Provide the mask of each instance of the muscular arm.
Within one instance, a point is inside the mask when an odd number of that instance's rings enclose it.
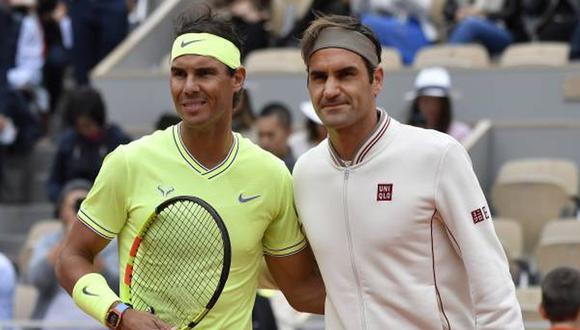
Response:
[[[64,246],[57,261],[56,268],[57,276],[61,285],[72,295],[75,284],[83,275],[97,271],[94,262],[95,257],[101,250],[105,248],[110,241],[102,237],[95,233],[80,221],[75,221],[65,240]],[[164,323],[154,316],[148,313],[129,310],[123,315],[120,330],[171,329],[175,329]]]
[[[64,246],[57,260],[56,267],[57,277],[60,283],[71,295],[75,284],[82,276],[88,273],[97,272],[93,263],[95,257],[110,241],[100,236],[79,221],[75,221],[65,239]]]
[[[276,282],[290,304],[298,311],[319,314],[324,314],[324,303],[326,295],[324,284],[318,269],[312,251],[308,245],[306,248],[295,254],[289,256],[279,257],[267,255],[265,258],[271,273]]]

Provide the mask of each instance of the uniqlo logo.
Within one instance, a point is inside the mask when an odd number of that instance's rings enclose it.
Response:
[[[377,201],[391,201],[392,199],[393,188],[393,184],[378,184],[377,191]]]
[[[474,224],[476,224],[480,222],[485,220],[486,218],[482,209],[477,209],[471,212],[471,213]]]

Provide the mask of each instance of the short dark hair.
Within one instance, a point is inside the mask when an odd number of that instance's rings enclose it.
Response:
[[[306,57],[310,54],[321,31],[330,27],[338,27],[343,29],[355,31],[361,33],[371,41],[375,47],[377,58],[380,59],[382,50],[380,42],[373,31],[368,27],[361,23],[361,21],[356,18],[350,16],[336,15],[318,15],[305,31],[301,40],[301,52],[305,62],[308,63],[308,58]],[[361,56],[367,68],[370,83],[374,78],[374,72],[377,66],[373,66],[365,57]]]
[[[90,86],[81,86],[71,91],[66,97],[64,109],[65,120],[69,126],[74,126],[78,117],[89,117],[101,127],[105,127],[106,119],[106,108],[102,97],[99,91]]]
[[[56,9],[58,1],[56,0],[39,0],[41,1],[37,1],[37,7],[36,9],[39,16],[42,17],[46,15],[49,15]]]
[[[251,128],[255,119],[253,108],[251,102],[251,97],[250,92],[246,89],[242,89],[240,95],[240,99],[237,105],[234,109],[232,121],[232,129],[235,131],[240,131],[247,130]]]
[[[89,192],[92,186],[91,182],[84,179],[78,178],[69,181],[60,189],[59,195],[55,204],[54,215],[56,219],[60,218],[60,212],[67,195],[74,191],[78,190],[82,190],[88,192]],[[75,205],[76,207],[81,205]]]
[[[196,3],[186,9],[177,16],[174,21],[174,40],[182,34],[191,33],[209,33],[221,37],[230,41],[243,53],[243,42],[241,37],[234,27],[235,26],[230,18],[219,14],[213,11],[210,5],[206,3]],[[241,90],[234,94],[234,108],[238,103],[240,98]],[[236,70],[224,65],[231,76]]]
[[[574,321],[578,316],[580,309],[580,270],[572,267],[558,267],[547,274],[543,280],[541,285],[542,291],[542,306],[548,318],[551,322],[559,322]]]
[[[182,34],[191,33],[209,33],[221,37],[230,41],[242,52],[243,44],[243,40],[240,35],[235,29],[232,20],[226,16],[215,13],[207,3],[198,3],[189,7],[178,15],[174,21],[174,40]],[[228,67],[230,73],[232,74],[235,70]]]
[[[258,118],[262,118],[270,116],[275,116],[278,120],[282,127],[286,129],[290,129],[292,124],[292,118],[291,113],[287,106],[281,103],[270,103],[265,106],[261,111]]]

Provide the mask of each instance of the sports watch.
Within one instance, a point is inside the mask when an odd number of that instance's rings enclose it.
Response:
[[[118,329],[119,325],[120,325],[123,314],[129,309],[131,308],[130,306],[126,304],[121,302],[112,307],[107,314],[105,321],[106,322],[106,326],[110,328],[111,329]]]

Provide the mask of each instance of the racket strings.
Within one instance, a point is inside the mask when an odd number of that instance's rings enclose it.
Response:
[[[223,244],[221,233],[212,216],[205,208],[191,201],[181,201],[171,205],[160,212],[155,220],[151,221],[145,233],[134,262],[131,289],[132,305],[139,310],[146,310],[151,307],[160,318],[173,325],[185,326],[190,320],[202,312],[212,297],[219,283],[224,259]]]

